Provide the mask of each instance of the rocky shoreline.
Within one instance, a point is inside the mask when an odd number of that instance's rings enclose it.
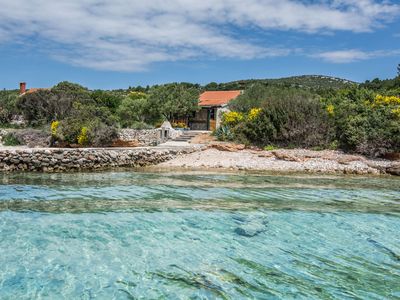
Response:
[[[286,173],[286,172],[309,173],[334,174],[371,175],[395,175],[400,176],[400,161],[392,161],[384,159],[373,159],[358,155],[354,155],[346,154],[340,151],[325,150],[323,151],[315,151],[304,149],[291,149],[293,150],[282,149],[270,151],[261,151],[245,149],[239,146],[232,147],[228,145],[217,145],[210,145],[206,150],[183,155],[157,165],[157,169],[179,168],[199,170],[226,170],[235,171],[239,170],[244,171],[266,171]]]
[[[26,148],[16,149],[0,149],[0,172],[28,171],[37,172],[62,172],[73,171],[96,170],[124,167],[141,167],[158,164],[172,159],[178,156],[191,153],[197,151],[196,147],[176,148],[169,149],[152,147],[144,148],[99,148],[93,149],[89,148],[81,149],[59,149],[55,148],[43,149]]]
[[[268,151],[246,149],[239,145],[217,144],[209,145],[195,145],[184,147],[149,147],[127,148],[87,148],[81,149],[37,148],[0,148],[0,172],[28,171],[37,172],[63,172],[101,170],[115,168],[136,167],[150,167],[154,169],[174,169],[248,171],[256,171],[285,173],[289,172],[306,173],[369,175],[395,175],[400,176],[400,161],[393,161],[382,159],[372,159],[359,155],[352,155],[337,151],[326,150],[322,151],[315,151],[304,149],[283,149]]]

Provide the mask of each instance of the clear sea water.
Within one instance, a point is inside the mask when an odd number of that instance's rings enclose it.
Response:
[[[67,174],[0,174],[0,299],[400,299],[400,180],[396,178],[282,175],[177,173],[119,172]]]

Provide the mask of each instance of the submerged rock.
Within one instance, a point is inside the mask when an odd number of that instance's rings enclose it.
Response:
[[[247,225],[243,225],[243,226],[238,227],[233,231],[237,234],[241,236],[248,237],[253,237],[265,231],[265,227],[263,225],[262,227],[258,226]]]
[[[248,223],[239,226],[233,231],[237,234],[241,236],[248,237],[253,237],[257,235],[266,231],[266,226],[267,222],[264,220],[257,221],[259,220],[255,221],[252,221]]]

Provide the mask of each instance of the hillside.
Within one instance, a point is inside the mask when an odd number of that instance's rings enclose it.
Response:
[[[290,87],[296,87],[316,90],[325,89],[340,89],[345,88],[358,83],[344,79],[334,77],[319,75],[305,75],[301,76],[297,76],[275,79],[258,79],[242,80],[219,84],[215,83],[210,83],[204,87],[208,90],[224,90],[241,89],[245,89],[249,86],[256,83],[260,83],[270,85],[274,85]]]

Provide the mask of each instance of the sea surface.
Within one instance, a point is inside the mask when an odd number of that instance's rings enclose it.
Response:
[[[400,179],[392,177],[356,177],[297,175],[229,174],[189,172],[184,173],[115,171],[98,173],[42,174],[31,173],[0,174],[0,299],[400,299]]]

